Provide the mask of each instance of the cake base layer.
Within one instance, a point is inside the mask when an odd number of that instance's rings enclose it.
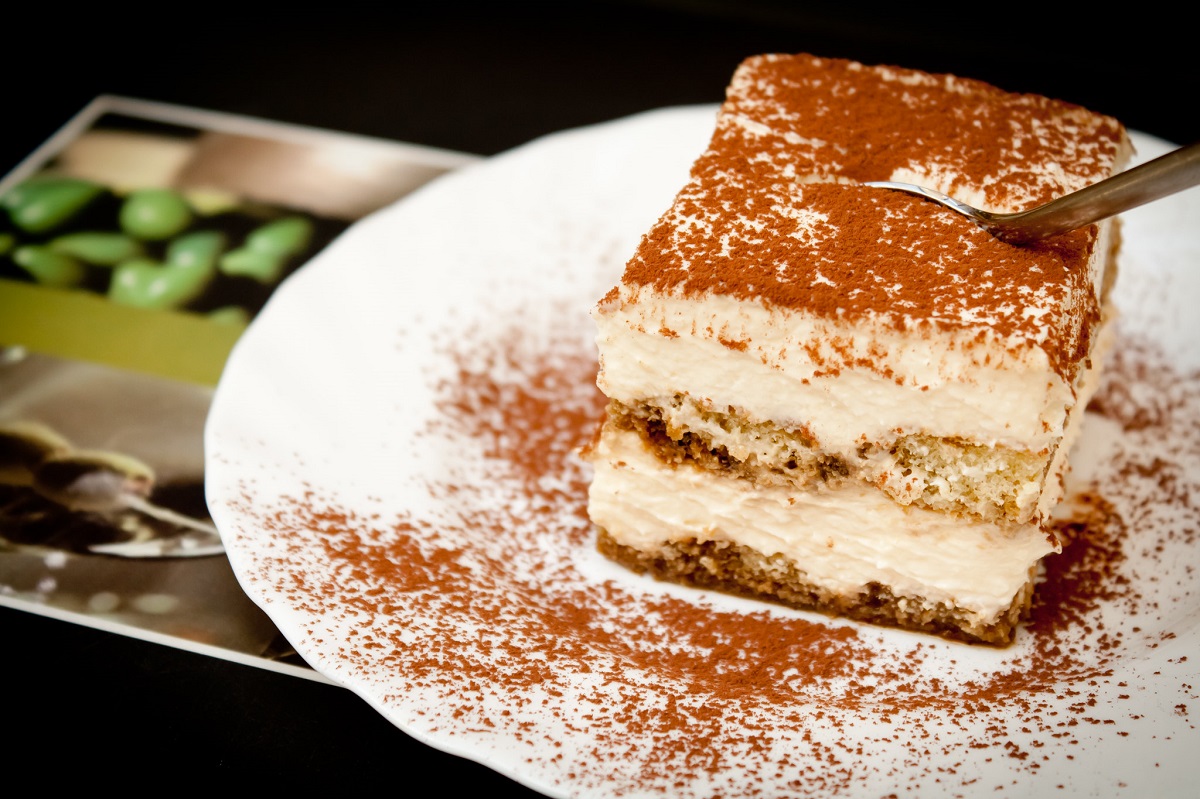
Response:
[[[807,486],[765,485],[685,459],[665,463],[654,443],[610,417],[584,454],[594,469],[589,494],[589,515],[601,533],[601,553],[636,570],[681,583],[715,588],[797,607],[939,634],[943,637],[997,644],[1009,643],[1032,593],[1034,575],[1043,556],[1061,549],[1060,543],[1035,523],[987,522],[896,503],[875,488],[850,479]]]
[[[950,640],[1005,646],[1012,642],[1017,627],[1027,616],[1033,596],[1035,569],[1031,569],[1028,583],[1014,598],[1011,606],[992,622],[984,623],[958,608],[916,597],[895,595],[889,587],[873,582],[854,595],[834,592],[808,580],[806,575],[780,556],[768,556],[750,548],[725,541],[691,539],[664,543],[655,553],[619,544],[605,529],[598,530],[597,548],[601,554],[637,573],[688,586],[712,590],[859,621],[933,634]]]

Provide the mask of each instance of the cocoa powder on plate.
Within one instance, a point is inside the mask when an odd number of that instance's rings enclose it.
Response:
[[[307,619],[297,650],[319,653],[314,666],[364,678],[367,687],[384,671],[406,687],[380,699],[413,730],[463,745],[516,747],[537,779],[571,795],[808,796],[995,793],[1017,795],[1044,769],[1056,787],[1069,787],[1070,765],[1101,729],[1105,735],[1146,740],[1164,735],[1147,692],[1171,685],[1173,713],[1193,732],[1194,668],[1183,650],[1158,661],[1153,690],[1143,687],[1136,665],[1145,652],[1172,645],[1176,629],[1196,625],[1195,573],[1178,556],[1195,546],[1200,524],[1200,374],[1180,374],[1152,341],[1122,336],[1088,419],[1113,439],[1087,484],[1075,486],[1057,530],[1071,545],[1046,561],[1030,617],[1012,648],[998,652],[746,602],[731,604],[699,591],[680,593],[646,579],[597,573],[585,504],[589,474],[574,452],[590,438],[602,410],[592,352],[568,342],[530,344],[519,329],[445,353],[461,365],[456,376],[439,387],[438,417],[422,435],[455,442],[459,453],[447,470],[432,470],[427,489],[443,509],[434,516],[404,513],[394,519],[341,501],[335,486],[314,486],[304,495],[264,499],[248,483],[244,503],[275,543],[256,568]],[[1114,763],[1113,792],[1123,784]]]

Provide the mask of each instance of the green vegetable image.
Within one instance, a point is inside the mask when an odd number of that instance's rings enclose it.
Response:
[[[242,198],[224,190],[187,188],[162,184],[115,186],[65,172],[65,162],[51,164],[0,192],[0,277],[40,287],[94,294],[116,305],[163,311],[185,311],[234,328],[245,328],[284,276],[317,247],[345,228],[345,224],[293,209]],[[71,302],[76,298],[51,298]]]
[[[243,246],[228,253],[220,260],[219,269],[227,275],[249,277],[268,285],[279,280],[289,259],[301,253],[307,248],[313,233],[313,223],[304,217],[291,216],[270,222],[252,231],[247,237]]]
[[[26,271],[41,285],[57,288],[73,288],[82,282],[86,273],[86,267],[77,259],[70,255],[57,252],[44,245],[24,245],[17,248],[12,255],[13,262]]]
[[[221,259],[220,268],[223,273],[230,276],[240,276],[253,278],[261,283],[268,284],[274,283],[281,278],[286,259],[276,254],[255,252],[246,248],[239,248],[228,253]]]
[[[210,321],[221,324],[234,325],[244,325],[248,324],[250,320],[250,316],[246,309],[233,305],[217,308],[208,313],[207,317]]]
[[[225,234],[215,231],[199,231],[175,238],[169,245],[166,254],[166,262],[172,266],[205,272],[211,277],[217,266],[219,257],[226,244]]]
[[[125,234],[113,232],[88,231],[66,234],[50,241],[48,246],[56,252],[71,255],[83,261],[94,265],[107,267],[144,254],[143,245],[137,240]]]
[[[13,224],[28,233],[39,234],[49,232],[67,222],[106,191],[101,185],[86,180],[59,176],[45,175],[31,178],[13,188],[0,199],[0,205],[8,212]]]
[[[313,226],[311,221],[303,217],[293,216],[276,220],[259,227],[247,236],[245,247],[257,252],[270,253],[288,256],[299,254],[307,247],[313,232]]]
[[[122,230],[131,236],[150,241],[161,241],[181,233],[193,222],[194,214],[191,207],[183,196],[169,189],[152,188],[135,190],[126,197],[119,212],[119,223]]]
[[[142,308],[164,309],[179,308],[194,300],[202,294],[216,275],[216,264],[225,243],[224,234],[211,231],[200,231],[176,238],[168,246],[165,263],[158,263],[146,258],[136,258],[123,262],[115,268],[109,288],[108,298],[115,303]]]

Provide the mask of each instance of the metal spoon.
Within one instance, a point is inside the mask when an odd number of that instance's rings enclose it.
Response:
[[[1200,141],[1166,154],[1141,165],[1029,210],[1015,213],[994,213],[980,210],[934,190],[908,183],[886,181],[868,182],[863,185],[902,191],[928,198],[970,218],[997,238],[1010,244],[1024,244],[1079,228],[1163,197],[1200,184]]]

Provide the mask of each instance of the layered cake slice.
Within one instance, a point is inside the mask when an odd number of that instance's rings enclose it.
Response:
[[[598,385],[609,399],[605,420],[585,453],[594,470],[588,506],[603,554],[634,569],[662,578],[974,642],[1008,644],[1029,606],[1041,558],[1062,548],[1046,522],[1062,495],[1068,455],[1109,337],[1108,308],[1119,236],[1114,219],[1030,246],[1007,245],[932,201],[860,184],[889,179],[920,184],[992,211],[1020,211],[1097,181],[1123,168],[1131,149],[1125,129],[1112,118],[1044,97],[1009,93],[975,80],[803,55],[765,55],[747,59],[735,72],[710,142],[672,205],[642,239],[619,281],[597,305]]]

